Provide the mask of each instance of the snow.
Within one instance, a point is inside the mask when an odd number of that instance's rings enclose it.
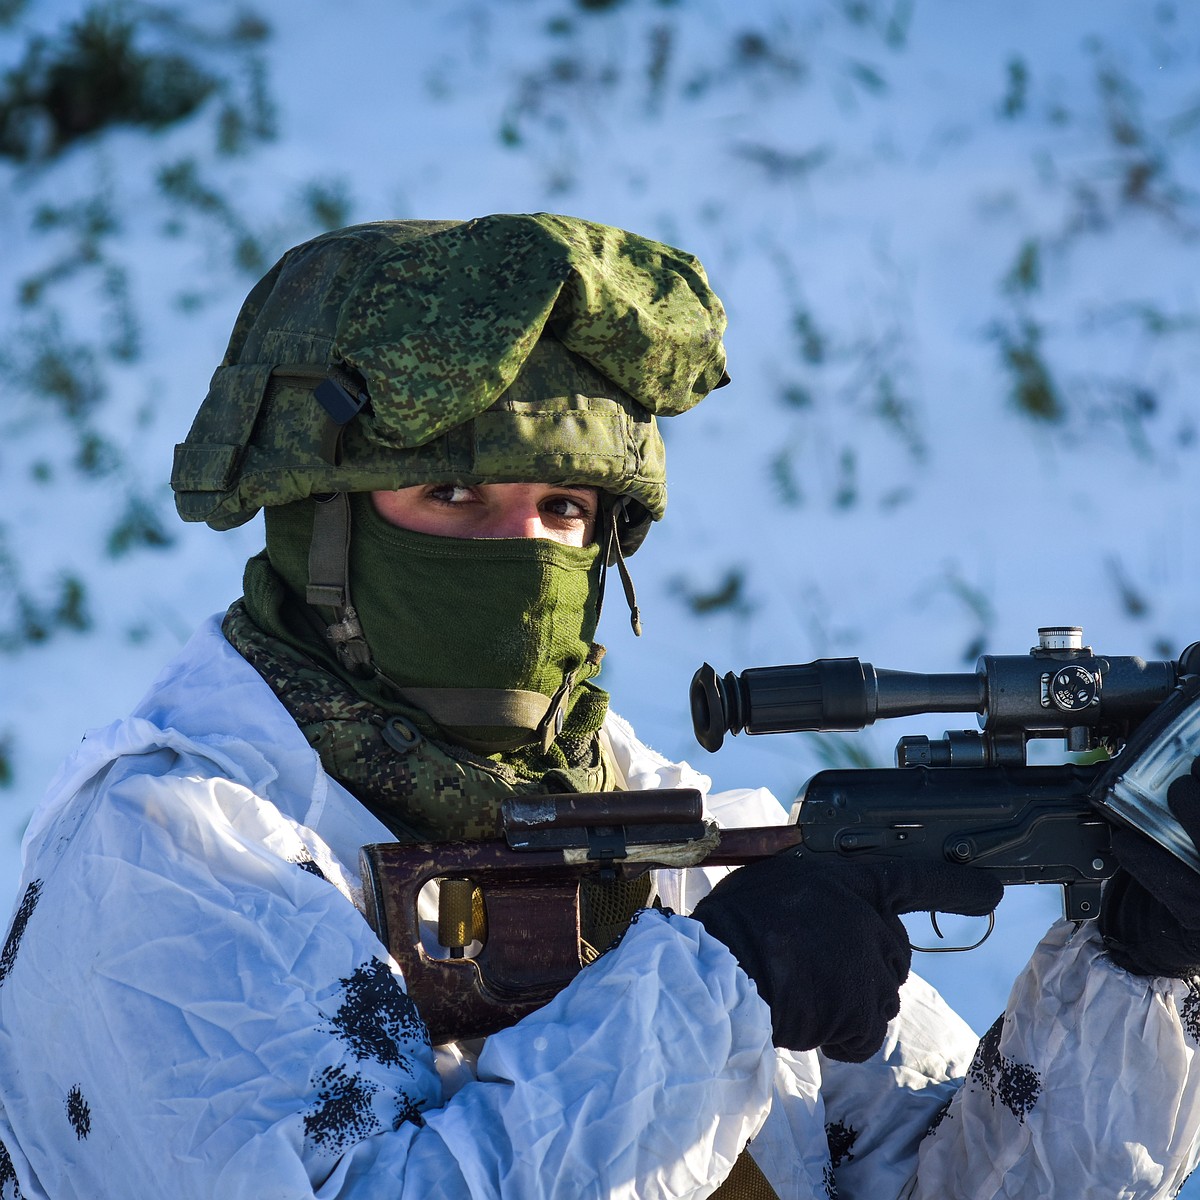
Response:
[[[238,595],[242,562],[262,544],[258,523],[222,536],[175,522],[164,480],[255,272],[233,264],[234,225],[172,203],[156,182],[160,168],[188,157],[270,258],[318,229],[302,198],[313,179],[345,190],[351,220],[552,209],[634,229],[697,253],[728,307],[731,385],[665,429],[671,463],[671,512],[631,563],[647,633],[635,643],[620,605],[608,606],[604,676],[616,706],[656,748],[712,774],[720,786],[766,783],[787,804],[805,778],[842,752],[838,736],[738,737],[715,757],[695,746],[687,715],[687,682],[704,658],[722,671],[841,654],[904,670],[971,670],[975,653],[1026,653],[1040,624],[1080,624],[1099,651],[1172,656],[1197,635],[1191,601],[1200,575],[1196,470],[1198,147],[1194,129],[1200,9],[1172,3],[819,0],[615,4],[596,12],[559,0],[407,2],[258,2],[273,31],[262,47],[278,136],[231,157],[214,154],[215,99],[188,122],[157,134],[118,128],[39,166],[0,165],[0,367],[0,537],[28,593],[48,598],[65,570],[86,581],[93,628],[0,656],[0,735],[12,744],[14,786],[0,794],[0,888],[15,891],[20,832],[43,787],[84,729],[120,717],[199,621]],[[1059,904],[1054,889],[1010,889],[991,941],[968,956],[921,957],[917,965],[980,1030],[1002,1006],[1008,985]],[[127,363],[104,356],[115,311],[102,269],[84,267],[32,309],[17,304],[17,285],[70,251],[74,234],[33,228],[38,206],[74,204],[104,196],[120,228],[101,240],[102,263],[124,269],[139,327],[140,355]],[[86,417],[123,460],[109,475],[85,476],[73,467],[79,428],[27,383],[30,355],[56,323],[65,341],[92,344],[108,395]],[[1014,407],[1000,345],[1032,323],[1066,409],[1060,422],[1036,421]],[[106,534],[133,493],[156,506],[175,543],[111,558]],[[53,31],[83,10],[77,0],[32,2],[0,42],[0,63],[15,64],[30,30]],[[942,733],[946,719],[881,726],[854,741],[883,766],[901,732]],[[716,590],[731,569],[743,576],[741,607],[693,617],[682,597]],[[237,9],[219,0],[187,8],[197,26],[219,29]],[[1037,245],[1039,283],[1025,292],[1010,281],[1024,247]],[[1017,59],[1028,72],[1023,107],[1010,118],[1002,110]],[[251,58],[203,50],[238,88]],[[1144,193],[1126,194],[1137,162],[1157,163]],[[880,414],[885,387],[904,404],[900,419]],[[1130,82],[1105,96],[1096,79],[1105,70]],[[1140,416],[1132,399],[1140,387],[1154,402]],[[1121,113],[1137,136],[1114,138]]]

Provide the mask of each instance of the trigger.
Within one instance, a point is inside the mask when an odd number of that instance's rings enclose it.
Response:
[[[933,953],[946,953],[965,952],[978,948],[991,936],[995,926],[995,914],[994,910],[988,914],[988,926],[982,937],[974,943],[964,946],[953,946],[929,947],[921,946],[910,943],[910,949],[916,952]],[[939,938],[944,938],[937,923],[937,914],[930,912],[930,918],[935,932]]]

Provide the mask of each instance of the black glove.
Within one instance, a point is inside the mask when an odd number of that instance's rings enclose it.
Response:
[[[1133,974],[1184,979],[1200,975],[1200,876],[1146,836],[1123,826],[1113,828],[1112,847],[1121,868],[1106,885],[1099,921],[1106,948],[1116,963]],[[1190,773],[1174,780],[1167,790],[1168,807],[1195,844],[1200,847],[1200,756],[1192,762]]]
[[[950,864],[901,861],[853,863],[798,850],[745,866],[725,878],[697,906],[692,916],[730,949],[771,1009],[774,1045],[798,1051],[820,1047],[829,1057],[849,1062],[863,1062],[882,1046],[887,1024],[899,1011],[899,987],[908,976],[912,949],[898,914],[926,910],[982,916],[995,908],[1002,896],[1001,883],[979,870]]]

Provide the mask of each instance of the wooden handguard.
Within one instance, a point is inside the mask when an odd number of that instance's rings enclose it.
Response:
[[[407,989],[428,1027],[433,1044],[488,1035],[515,1022],[550,1001],[581,969],[579,886],[584,877],[628,880],[654,867],[741,863],[777,852],[800,841],[797,828],[787,826],[722,833],[703,819],[701,795],[690,789],[513,798],[503,806],[503,840],[415,844],[383,843],[364,846],[360,858],[368,920],[401,968]],[[482,891],[488,933],[482,948],[474,957],[434,958],[422,947],[417,900],[427,881],[446,878],[466,879]]]

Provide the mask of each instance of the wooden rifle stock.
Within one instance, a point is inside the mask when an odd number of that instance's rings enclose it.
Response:
[[[583,879],[630,880],[656,867],[740,865],[798,845],[802,836],[795,825],[719,831],[703,819],[701,794],[691,789],[514,798],[503,805],[503,838],[485,841],[433,843],[379,843],[363,847],[360,859],[369,922],[400,966],[409,993],[429,1029],[432,1043],[485,1036],[512,1024],[550,1001],[582,968],[579,889]],[[481,892],[488,934],[474,957],[435,957],[423,946],[417,908],[421,890],[433,880],[467,880]]]

